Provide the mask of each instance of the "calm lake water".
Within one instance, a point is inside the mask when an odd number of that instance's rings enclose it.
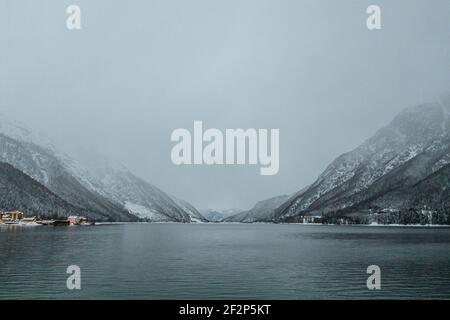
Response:
[[[0,227],[0,299],[69,299],[73,298],[94,299],[302,299],[415,298],[420,299],[441,298],[450,299],[450,228],[442,228],[280,225],[258,224],[124,224],[83,227]],[[81,269],[81,290],[70,291],[66,287],[66,267],[77,264]],[[382,289],[378,291],[369,291],[366,286],[368,265],[380,265]]]

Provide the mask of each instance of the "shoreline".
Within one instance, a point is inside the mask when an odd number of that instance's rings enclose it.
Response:
[[[426,224],[427,225],[415,224],[410,224],[406,225],[400,224],[333,224],[311,223],[283,223],[261,222],[193,222],[189,223],[177,222],[119,222],[97,222],[91,227],[100,226],[124,225],[149,224],[169,224],[192,225],[290,225],[313,226],[330,226],[363,227],[371,227],[378,228],[387,227],[394,228],[392,227],[403,228],[450,228],[450,225]],[[0,227],[36,227],[41,226],[45,227],[45,225],[18,224],[1,224],[0,222]]]
[[[259,225],[293,225],[316,226],[348,226],[381,227],[397,227],[420,228],[450,228],[450,225],[426,224],[427,225],[415,224],[410,224],[406,225],[398,224],[332,224],[310,223],[282,223],[260,222],[201,222],[184,223],[182,222],[99,222],[95,225],[110,225],[133,224],[170,224],[193,225]]]

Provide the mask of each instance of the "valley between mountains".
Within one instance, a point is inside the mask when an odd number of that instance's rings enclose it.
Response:
[[[0,119],[0,210],[19,210],[26,214],[44,217],[64,217],[74,211],[99,221],[139,221],[162,222],[264,222],[283,223],[296,222],[351,223],[450,224],[450,97],[430,103],[405,109],[388,124],[358,147],[337,157],[313,183],[292,195],[283,195],[260,201],[251,210],[222,212],[211,210],[201,213],[187,201],[173,197],[146,181],[136,176],[125,167],[101,158],[93,159],[86,163],[65,155],[27,129],[9,122],[5,119]]]

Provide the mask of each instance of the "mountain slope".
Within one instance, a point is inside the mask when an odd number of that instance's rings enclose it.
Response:
[[[429,208],[449,207],[450,203],[450,164],[447,164],[436,172],[416,184],[406,192],[402,193],[409,195],[409,205],[416,207],[423,207],[425,206]]]
[[[78,181],[70,172],[64,164],[51,150],[41,147],[30,142],[22,142],[1,134],[0,135],[0,161],[8,163],[37,181],[64,200],[73,205],[91,212],[94,212],[98,219],[103,220],[110,220],[133,221],[138,219],[116,204],[98,194],[93,193]]]
[[[227,218],[222,221],[227,222],[241,222],[245,223],[258,222],[272,222],[275,217],[275,209],[290,197],[286,195],[282,195],[258,202],[252,209],[245,211],[239,213]]]
[[[135,221],[139,219],[150,221],[168,221],[181,222],[202,221],[203,217],[190,205],[185,202],[178,201],[178,203],[158,188],[135,176],[121,165],[111,165],[105,161],[98,161],[91,153],[85,157],[94,159],[95,166],[87,166],[60,152],[48,142],[36,137],[32,132],[17,125],[0,119],[0,160],[10,164],[39,182],[51,191],[69,203],[73,205],[95,213],[101,220],[120,221]]]
[[[43,218],[58,217],[67,217],[68,213],[72,211],[94,218],[101,218],[94,212],[90,212],[76,207],[68,203],[56,195],[38,182],[9,164],[0,162],[0,207],[5,211],[14,211],[16,210],[24,212],[26,216],[38,216]]]
[[[450,164],[445,165],[445,166],[415,183],[405,183],[387,193],[378,194],[358,204],[358,206],[354,209],[371,207],[372,208],[384,208],[388,207],[405,208],[431,208],[436,209],[450,207]],[[402,168],[402,170],[410,170],[415,168],[412,165],[407,168]]]
[[[178,206],[182,208],[184,212],[188,213],[190,221],[191,222],[209,222],[209,220],[200,213],[196,208],[186,201],[184,200],[173,197],[174,200]]]
[[[276,210],[275,216],[278,221],[285,221],[295,220],[294,216],[366,209],[374,207],[391,207],[398,208],[409,204],[405,197],[400,195],[402,188],[409,188],[441,169],[450,162],[450,99],[406,109],[397,116],[389,125],[382,129],[356,149],[337,158],[319,177],[307,190],[290,199]]]
[[[99,193],[105,197],[115,202],[120,204],[131,213],[142,219],[150,221],[158,221],[162,222],[166,221],[187,222],[206,222],[207,220],[191,205],[186,201],[172,197],[153,185],[137,177],[121,164],[115,163],[100,155],[88,151],[83,154],[78,154],[76,161],[82,165],[85,172],[79,175],[84,177],[85,183],[91,190]],[[82,169],[74,170],[75,171],[82,171]]]
[[[212,209],[205,209],[201,211],[202,215],[208,220],[214,222],[219,222],[238,213],[239,213],[243,210],[233,209],[216,210]]]

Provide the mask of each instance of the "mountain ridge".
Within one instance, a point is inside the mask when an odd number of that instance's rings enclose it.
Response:
[[[275,220],[280,221],[292,220],[291,216],[312,215],[319,215],[330,212],[347,211],[351,208],[356,207],[359,202],[369,203],[366,198],[373,195],[377,189],[384,189],[378,193],[390,192],[395,187],[395,183],[407,183],[408,186],[435,172],[450,162],[450,145],[449,141],[450,123],[449,119],[450,99],[446,100],[408,108],[399,113],[388,125],[380,129],[372,136],[352,151],[340,155],[332,162],[310,187],[276,209]],[[402,167],[408,172],[400,172]],[[392,201],[385,205],[394,205]]]
[[[43,218],[59,218],[66,217],[68,212],[74,212],[94,218],[99,218],[94,212],[90,212],[84,209],[71,205],[48,189],[37,181],[14,167],[8,163],[0,162],[0,207],[5,211],[14,211],[18,210],[23,212],[27,216],[37,216]]]
[[[434,197],[435,192],[430,192],[425,196],[414,190],[420,186],[420,190],[441,190],[440,194],[447,194],[449,186],[448,177],[439,176],[447,172],[450,161],[450,96],[427,104],[405,108],[387,124],[353,150],[343,153],[330,163],[312,184],[287,197],[283,204],[271,205],[269,199],[260,201],[255,206],[266,201],[267,207],[263,215],[254,214],[250,219],[248,210],[231,217],[227,221],[254,222],[302,222],[304,216],[340,216],[360,212],[370,212],[388,210],[395,211],[426,206],[430,208],[434,207],[439,210],[450,207],[450,198],[444,196]],[[435,183],[433,187],[427,184]]]
[[[164,192],[147,182],[135,176],[124,167],[103,166],[103,172],[101,178],[73,158],[61,152],[46,139],[41,146],[30,130],[17,126],[2,119],[0,123],[0,161],[8,163],[40,183],[70,204],[93,213],[101,220],[114,221],[136,221],[140,220],[151,221],[191,222],[205,220],[196,209],[186,202],[181,206]]]

